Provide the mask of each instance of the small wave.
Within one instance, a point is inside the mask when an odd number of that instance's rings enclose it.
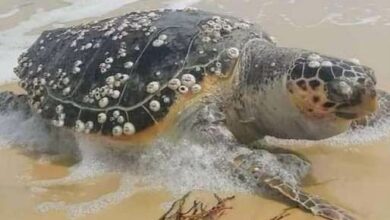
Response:
[[[175,0],[168,3],[167,8],[174,9],[182,9],[188,7],[197,3],[201,1],[202,0],[187,0],[177,1]]]
[[[13,147],[17,147],[23,150],[30,152],[48,154],[60,154],[76,156],[78,150],[73,138],[68,138],[73,136],[69,131],[55,129],[48,127],[46,123],[41,118],[35,117],[28,117],[24,113],[16,111],[8,114],[0,114],[0,149]],[[62,142],[62,146],[58,146],[57,141]]]
[[[79,142],[80,152],[82,160],[76,165],[72,167],[70,175],[62,179],[51,180],[35,182],[32,187],[43,189],[46,187],[66,185],[103,175],[109,173],[117,173],[121,178],[119,188],[113,192],[104,195],[95,200],[79,203],[67,203],[63,201],[53,202],[43,202],[37,207],[38,211],[43,212],[55,210],[61,210],[66,212],[70,218],[77,218],[100,211],[102,209],[117,204],[141,190],[149,189],[162,190],[167,190],[173,194],[177,198],[190,191],[195,190],[205,190],[217,192],[249,192],[248,187],[243,185],[239,180],[232,176],[222,168],[224,163],[226,163],[227,149],[222,146],[210,148],[185,141],[178,144],[172,144],[167,141],[160,140],[155,144],[147,149],[134,151],[130,150],[126,151],[108,147],[101,143],[96,142],[80,137]]]
[[[39,117],[26,118],[21,113],[16,112],[6,115],[0,115],[0,140],[8,140],[4,143],[17,143],[19,147],[37,152],[55,152],[60,155],[72,149],[74,156],[79,158],[79,162],[70,168],[70,174],[64,178],[31,182],[31,190],[38,193],[50,187],[81,183],[91,178],[95,178],[103,175],[115,173],[121,177],[118,189],[113,192],[103,195],[96,199],[79,203],[69,203],[62,201],[46,201],[37,206],[37,210],[41,212],[56,210],[63,210],[72,218],[77,218],[97,212],[106,207],[117,204],[140,190],[151,189],[162,189],[170,191],[174,196],[179,197],[188,191],[197,190],[204,190],[218,192],[253,192],[253,188],[247,184],[240,182],[231,171],[231,167],[226,166],[227,161],[231,161],[235,150],[221,144],[208,145],[194,143],[188,140],[182,140],[177,143],[172,143],[168,140],[162,139],[156,141],[152,146],[142,149],[120,149],[110,146],[97,140],[92,140],[83,136],[77,137],[77,144],[73,142],[69,143],[63,141],[69,141],[69,136],[60,137],[56,133],[53,140],[52,133],[48,133],[46,125]],[[299,140],[282,140],[267,138],[270,143],[280,143],[291,145],[312,146],[317,144],[344,147],[380,139],[390,134],[390,119],[376,126],[357,129],[330,139],[315,142]],[[270,164],[273,169],[279,169],[280,164]]]
[[[137,0],[66,0],[70,5],[48,11],[39,10],[27,20],[20,23],[16,26],[10,29],[0,32],[0,65],[3,71],[0,75],[0,82],[8,82],[16,79],[13,73],[13,69],[16,65],[17,58],[23,51],[29,47],[38,36],[36,35],[29,35],[30,33],[39,28],[45,27],[52,24],[60,24],[83,19],[91,17],[95,17],[103,15],[109,12],[120,8],[128,4],[136,2]]]
[[[317,141],[303,140],[296,140],[290,139],[288,140],[284,139],[280,139],[272,137],[266,137],[266,141],[270,144],[277,145],[282,145],[288,147],[304,147],[326,146],[338,148],[350,149],[352,150],[358,147],[362,147],[366,144],[380,141],[386,138],[390,138],[390,118],[386,118],[375,124],[370,126],[360,127],[355,128],[348,131],[339,135],[326,139]]]
[[[134,194],[142,186],[146,189],[162,189],[170,191],[173,195],[179,197],[191,190],[205,190],[217,192],[249,192],[249,188],[232,175],[225,165],[231,158],[230,149],[226,146],[209,146],[193,143],[187,140],[183,140],[177,143],[173,143],[163,139],[157,140],[155,144],[147,148],[134,150],[122,150],[83,136],[77,137],[77,145],[69,132],[62,129],[50,130],[41,118],[35,116],[30,118],[17,111],[6,115],[0,115],[0,138],[3,142],[1,146],[15,147],[32,152],[37,156],[43,155],[41,161],[47,162],[47,154],[53,155],[64,156],[72,155],[77,158],[79,162],[71,167],[69,175],[60,179],[43,180],[32,182],[30,186],[32,192],[41,191],[54,186],[60,186],[81,183],[89,179],[112,173],[118,174],[121,178],[120,186],[116,191],[102,196],[98,199],[81,203],[49,202],[44,202],[37,207],[38,211],[65,210],[72,219],[96,212],[107,206],[114,205]],[[137,185],[138,189],[133,186]]]
[[[5,13],[0,14],[0,19],[2,19],[6,18],[11,17],[19,12],[20,10],[19,8],[15,8]]]

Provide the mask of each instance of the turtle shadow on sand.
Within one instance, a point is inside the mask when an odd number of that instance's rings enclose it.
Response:
[[[351,220],[356,219],[346,211],[302,190],[301,181],[310,171],[310,163],[295,154],[250,147],[252,143],[270,135],[278,138],[319,140],[337,135],[357,126],[369,126],[387,116],[390,97],[387,93],[376,89],[376,80],[373,69],[360,64],[358,60],[341,59],[301,49],[279,47],[260,26],[237,18],[191,9],[181,10],[157,10],[131,13],[82,25],[45,31],[39,38],[19,59],[15,72],[20,79],[20,85],[28,94],[19,96],[9,93],[1,93],[0,104],[2,112],[19,110],[25,119],[40,120],[46,134],[46,144],[58,145],[60,132],[65,131],[69,134],[68,141],[77,141],[72,134],[71,129],[79,136],[86,136],[96,141],[129,148],[153,145],[163,139],[175,146],[187,140],[188,149],[177,149],[188,157],[183,161],[168,153],[156,150],[157,161],[171,161],[178,167],[186,167],[190,173],[193,167],[213,168],[252,189],[254,193],[275,195],[315,215],[334,220]],[[142,153],[130,156],[128,166],[135,163],[150,166],[141,160],[147,157]],[[196,156],[205,155],[189,148],[194,144],[200,144],[202,151],[215,156],[196,161]],[[148,172],[157,176],[167,167],[153,162]],[[206,216],[211,212],[196,202],[191,210]],[[216,215],[223,213],[225,200],[218,198]],[[66,148],[62,145],[57,151]]]

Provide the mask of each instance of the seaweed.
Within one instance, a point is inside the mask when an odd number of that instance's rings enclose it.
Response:
[[[223,215],[224,215],[226,210],[232,209],[232,207],[227,205],[226,203],[234,199],[236,197],[234,196],[223,198],[219,197],[216,193],[214,196],[217,201],[215,205],[209,208],[202,202],[197,200],[193,201],[192,205],[189,209],[185,209],[184,207],[188,198],[191,193],[187,193],[180,199],[174,202],[170,208],[159,220],[215,220],[219,219]]]

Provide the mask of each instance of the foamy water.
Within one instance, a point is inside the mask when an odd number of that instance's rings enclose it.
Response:
[[[280,145],[292,148],[303,148],[321,146],[325,146],[343,149],[346,150],[357,150],[361,147],[363,147],[367,144],[377,142],[389,137],[390,135],[390,118],[386,118],[372,126],[362,127],[357,128],[327,139],[315,141],[303,140],[287,140],[279,139],[272,137],[266,137],[267,143],[272,144],[277,146]]]
[[[70,169],[70,174],[62,179],[32,182],[32,191],[49,187],[73,184],[110,173],[118,173],[121,177],[120,185],[117,190],[92,201],[73,204],[68,204],[64,202],[44,202],[37,207],[37,211],[63,210],[68,212],[69,216],[73,218],[96,212],[107,206],[116,204],[137,192],[140,188],[135,189],[135,185],[144,185],[146,189],[161,189],[168,190],[176,196],[180,196],[189,191],[196,190],[206,190],[218,192],[249,192],[249,188],[241,183],[224,167],[229,159],[229,149],[225,146],[204,146],[184,140],[178,144],[172,144],[162,139],[158,141],[149,148],[142,150],[131,150],[125,151],[111,148],[104,144],[80,137],[77,144],[69,140],[69,136],[65,135],[61,136],[49,134],[41,120],[36,118],[25,119],[20,113],[17,112],[0,116],[0,138],[3,142],[0,146],[15,147],[43,155],[40,161],[51,162],[47,154],[60,156],[66,154],[72,153],[75,158],[80,158],[79,162]],[[14,126],[9,127],[10,123]]]
[[[109,206],[117,204],[143,189],[162,189],[167,190],[177,197],[193,190],[203,190],[215,192],[253,192],[254,188],[239,181],[226,164],[233,159],[232,155],[236,155],[236,149],[232,150],[222,144],[202,145],[185,140],[175,144],[160,138],[150,148],[133,150],[129,149],[125,151],[82,136],[76,137],[77,142],[73,141],[72,136],[65,130],[53,130],[49,132],[44,122],[39,118],[34,117],[26,119],[20,112],[13,112],[5,115],[0,115],[0,146],[16,147],[28,153],[33,153],[41,156],[38,160],[42,163],[50,163],[52,159],[62,158],[70,155],[79,161],[69,169],[70,173],[66,177],[58,179],[37,181],[28,184],[34,194],[45,192],[47,188],[71,185],[109,174],[115,173],[120,176],[119,189],[93,200],[77,203],[69,203],[60,200],[43,202],[36,207],[37,211],[45,213],[49,211],[58,210],[65,211],[70,218],[76,218],[95,213]],[[384,120],[373,126],[352,130],[344,134],[322,141],[290,140],[282,140],[269,137],[267,141],[271,144],[293,147],[315,147],[319,145],[347,149],[356,149],[356,147],[376,141],[390,135],[390,120]],[[280,169],[278,163],[273,164],[273,159],[265,163],[273,169]],[[238,149],[244,152],[246,149]]]

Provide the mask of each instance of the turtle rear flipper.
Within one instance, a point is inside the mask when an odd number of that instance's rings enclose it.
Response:
[[[4,91],[6,92],[0,92],[0,112],[1,114],[18,111],[19,112],[23,112],[26,116],[30,116],[31,115],[31,111],[30,107],[28,103],[28,99],[27,95],[24,94],[18,95],[14,93],[9,91]]]
[[[326,219],[333,220],[355,220],[356,218],[347,213],[347,211],[342,209],[327,202],[302,190],[302,189],[298,187],[281,180],[280,178],[274,177],[272,178],[267,178],[262,181],[266,184],[265,185],[278,192],[283,196],[296,203],[302,208],[308,211],[317,216],[320,216]]]

